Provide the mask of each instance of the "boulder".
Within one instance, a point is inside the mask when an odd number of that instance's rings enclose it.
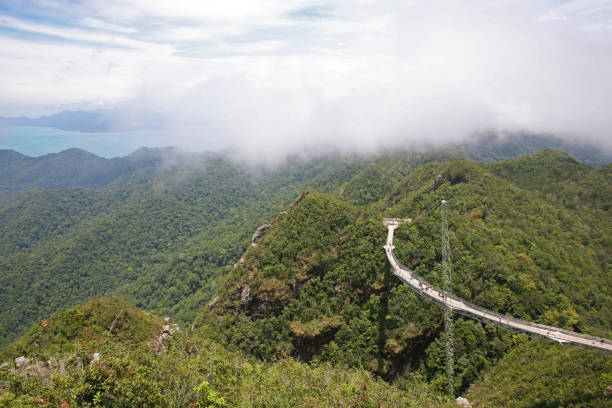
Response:
[[[27,368],[28,365],[30,360],[27,358],[23,356],[19,357],[14,360],[16,368],[21,368],[19,369],[26,368]]]
[[[457,397],[456,400],[456,404],[461,407],[465,407],[468,408],[472,406],[468,400],[466,398],[462,397]]]

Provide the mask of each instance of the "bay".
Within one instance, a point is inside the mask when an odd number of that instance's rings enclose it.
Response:
[[[45,127],[9,126],[0,127],[0,149],[11,149],[23,154],[35,157],[51,153],[56,153],[71,148],[79,148],[105,158],[124,156],[142,147],[160,147],[173,145],[172,131],[165,129],[151,129],[121,132],[95,133],[87,133],[72,131],[66,131]]]

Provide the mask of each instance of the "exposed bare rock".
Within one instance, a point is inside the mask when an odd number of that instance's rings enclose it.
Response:
[[[93,354],[91,359],[90,362],[91,363],[93,363],[99,361],[101,357],[101,354],[97,352]]]
[[[29,359],[24,356],[20,356],[14,360],[16,368],[23,369],[27,368],[30,361]]]
[[[248,304],[249,300],[250,292],[250,288],[249,286],[245,284],[246,285],[242,286],[240,298],[240,304],[241,306],[245,306]]]
[[[465,407],[468,408],[472,406],[468,400],[466,398],[462,397],[457,397],[456,400],[456,404],[461,407]]]
[[[604,391],[604,395],[607,396],[612,395],[612,385],[609,385]]]
[[[161,339],[157,339],[153,338],[148,341],[148,345],[154,348],[154,349],[156,353],[160,353],[163,349],[163,346],[160,340]]]
[[[261,238],[267,231],[271,225],[272,224],[264,224],[257,229],[252,238],[252,246],[257,246],[257,243]]]
[[[234,269],[238,267],[240,264],[244,264],[245,260],[244,261],[244,256],[242,256],[237,263],[236,262],[233,266]]]
[[[171,336],[180,331],[179,325],[175,324],[167,324],[163,326],[159,337],[151,339],[148,342],[149,346],[153,347],[157,354],[166,350],[165,343]]]
[[[213,309],[211,308],[216,304],[219,299],[219,296],[214,297],[211,301],[210,301],[208,305],[209,309]]]
[[[435,179],[434,182],[434,183],[430,189],[430,191],[435,191],[443,182],[443,176],[442,174],[438,174]]]
[[[171,325],[164,325],[162,329],[162,334],[172,335],[176,333],[181,330],[177,324],[173,324]]]
[[[309,191],[304,191],[296,201],[294,201],[290,207],[289,211],[290,213],[292,209],[296,207],[298,203],[302,201],[309,193]]]
[[[5,362],[1,364],[0,365],[0,369],[2,369],[6,367],[9,367],[10,365],[10,363],[9,362]]]

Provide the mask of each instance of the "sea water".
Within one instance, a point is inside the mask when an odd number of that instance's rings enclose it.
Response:
[[[171,130],[162,130],[156,129],[119,132],[97,133],[86,133],[74,131],[66,131],[45,127],[7,126],[0,126],[0,149],[11,149],[23,154],[35,157],[50,153],[56,153],[71,148],[79,148],[105,158],[124,156],[141,147],[158,147],[174,145]]]

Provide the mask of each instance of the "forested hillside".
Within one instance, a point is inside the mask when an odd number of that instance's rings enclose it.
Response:
[[[44,374],[28,377],[4,367],[0,399],[11,407],[40,395],[59,406],[62,400],[88,407],[95,393],[121,393],[133,388],[154,398],[140,406],[184,406],[205,395],[223,398],[233,406],[332,406],[333,395],[343,395],[345,406],[404,406],[440,406],[446,379],[442,311],[410,290],[391,274],[383,249],[386,233],[381,219],[387,216],[414,219],[397,230],[394,249],[400,261],[434,284],[440,285],[440,200],[448,199],[453,271],[453,292],[473,303],[517,317],[608,338],[612,337],[611,239],[612,235],[610,163],[596,169],[552,149],[501,162],[481,164],[458,158],[475,152],[451,148],[427,152],[399,152],[370,157],[333,155],[313,160],[294,158],[274,169],[255,169],[212,154],[162,165],[154,160],[97,186],[27,189],[0,198],[0,343],[5,349],[2,360],[26,355],[42,362],[65,354],[84,357],[100,351],[105,358],[81,371],[60,372],[63,383],[52,385]],[[612,383],[609,358],[579,350],[556,352],[554,346],[458,316],[455,322],[456,363],[455,389],[479,406],[604,406],[609,401],[604,392]],[[152,340],[163,321],[140,312],[136,307],[176,321],[183,330],[161,354]],[[69,307],[101,297],[120,297],[136,304],[97,302],[61,313]],[[478,153],[484,162],[513,150],[492,142],[493,149]],[[533,355],[519,376],[515,356]],[[542,381],[534,372],[549,364],[551,382]],[[177,383],[185,383],[182,396],[167,394]],[[288,395],[271,395],[267,388],[291,388]],[[492,380],[505,385],[502,393],[491,393]],[[113,332],[113,320],[118,316],[126,329]],[[530,392],[529,404],[521,404],[520,394]],[[29,334],[8,346],[34,324]],[[156,152],[140,151],[148,157],[160,157]],[[125,395],[124,406],[136,403]],[[252,399],[239,405],[246,392]],[[10,154],[16,163],[26,159]],[[61,312],[41,325],[55,311]]]
[[[57,153],[49,154],[36,158],[29,157],[10,150],[0,150],[0,194],[0,198],[14,192],[33,188],[50,189],[74,187],[101,188],[111,183],[125,174],[132,174],[143,169],[149,176],[153,169],[163,166],[163,159],[166,155],[171,156],[177,154],[171,149],[149,149],[143,148],[125,157],[108,160],[79,149],[70,149]]]
[[[514,139],[489,138],[479,151],[471,143],[446,149],[388,153],[376,156],[345,156],[333,154],[317,159],[290,158],[275,169],[255,168],[233,162],[222,154],[205,153],[191,154],[171,149],[141,149],[125,157],[107,160],[77,149],[33,158],[10,151],[0,151],[0,235],[5,238],[0,241],[0,301],[7,305],[0,313],[0,344],[4,344],[22,333],[32,322],[60,309],[98,296],[119,295],[149,310],[171,315],[182,322],[192,321],[203,304],[210,300],[218,278],[228,272],[246,248],[254,230],[283,210],[305,189],[311,188],[336,194],[350,203],[381,208],[382,200],[416,167],[435,160],[447,160],[461,156],[474,156],[486,161],[560,141],[533,136],[521,139],[524,147],[517,151]]]
[[[199,309],[208,299],[217,278],[227,272],[246,248],[255,229],[283,209],[307,186],[316,186],[324,190],[336,189],[350,174],[355,164],[329,159],[305,163],[297,161],[278,170],[254,174],[223,159],[212,158],[166,169],[138,183],[131,177],[103,190],[65,189],[21,192],[5,198],[0,208],[0,230],[4,239],[0,245],[0,299],[6,306],[0,312],[0,343],[5,343],[18,335],[34,321],[45,317],[54,311],[99,296],[120,295],[147,309],[171,315],[183,322],[196,316]]]
[[[329,196],[310,191],[297,201],[289,213],[279,216],[254,248],[250,248],[235,269],[224,280],[209,310],[203,316],[205,331],[216,333],[219,341],[269,361],[287,355],[306,361],[320,361],[364,367],[392,381],[416,376],[440,385],[445,381],[441,310],[401,285],[389,272],[382,248],[386,231],[381,224],[382,215],[414,218],[412,225],[401,227],[396,234],[396,253],[402,262],[434,284],[441,285],[439,230],[439,204],[442,198],[449,200],[454,293],[476,304],[517,317],[609,338],[612,326],[609,239],[612,230],[608,212],[599,206],[570,209],[560,200],[548,203],[544,194],[521,188],[511,181],[516,175],[513,161],[499,163],[495,170],[507,173],[507,180],[470,161],[457,160],[449,162],[435,162],[419,167],[394,187],[382,204],[369,209],[351,205]],[[523,338],[465,318],[456,319],[456,390],[463,391]],[[549,177],[555,179],[554,169],[567,159],[561,154],[544,152],[524,159],[551,169]],[[601,170],[582,166],[580,176],[598,178]],[[571,193],[558,191],[560,199]],[[591,196],[596,186],[584,194]]]
[[[188,335],[172,324],[145,313],[122,301],[96,301],[55,315],[35,327],[25,336],[0,355],[0,361],[18,359],[20,366],[13,370],[8,364],[0,365],[0,407],[20,408],[45,406],[125,408],[144,407],[210,407],[215,408],[244,407],[373,407],[453,407],[448,397],[437,395],[424,383],[411,384],[410,388],[401,389],[371,377],[366,370],[338,368],[327,365],[313,366],[289,360],[266,364],[240,353],[231,352],[209,340]]]

